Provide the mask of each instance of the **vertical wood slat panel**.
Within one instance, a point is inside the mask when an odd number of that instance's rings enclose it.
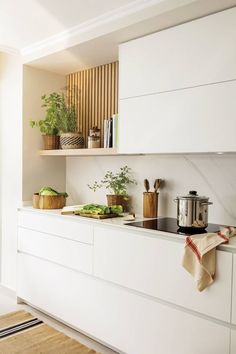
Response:
[[[82,98],[83,111],[82,112],[82,122],[83,120],[82,127],[82,131],[84,138],[86,138],[85,133],[85,128],[86,112],[86,104],[85,100],[86,96],[86,71],[83,71],[82,73],[83,77],[83,81],[82,90],[83,93]]]
[[[86,113],[85,118],[86,116],[85,121],[85,133],[84,138],[85,136],[85,141],[87,142],[88,131],[89,119],[89,70],[86,70],[86,94],[85,101],[86,105],[85,112]]]
[[[97,121],[98,123],[98,103],[99,99],[98,94],[98,83],[99,79],[98,74],[98,67],[96,67],[95,70],[95,89],[94,87],[95,91],[95,99],[96,97],[95,104],[95,113],[93,121],[94,125],[96,126],[98,125]]]
[[[111,70],[111,110],[114,111],[115,111],[115,106],[114,104],[115,100],[114,98],[115,94],[115,68],[114,63],[110,64],[112,65]]]
[[[115,67],[115,112],[118,112],[118,95],[119,79],[119,67],[117,64]]]
[[[96,126],[101,129],[101,141],[103,146],[103,139],[104,119],[109,119],[113,114],[118,113],[118,62],[111,63],[67,75],[67,96],[69,105],[75,105],[78,113],[78,127],[85,139],[87,147],[87,138],[90,128]]]
[[[97,91],[98,97],[98,128],[101,129],[101,99],[101,76],[102,70],[101,66],[99,67],[98,68],[98,78],[99,76],[98,85],[98,93]],[[101,130],[101,140],[103,143],[103,130]]]

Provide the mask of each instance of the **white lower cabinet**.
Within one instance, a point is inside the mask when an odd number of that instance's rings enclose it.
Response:
[[[42,310],[60,319],[122,352],[130,354],[229,354],[229,329],[216,323],[204,319],[133,293],[132,292],[87,275],[68,269],[56,264],[26,254],[18,253],[18,296]]]
[[[27,229],[20,227],[18,229],[18,249],[19,251],[39,257],[79,271],[92,274],[93,262],[93,247],[92,245],[79,242],[61,237],[56,236]]]
[[[184,248],[184,244],[143,234],[139,232],[123,230],[116,230],[113,228],[95,226],[94,231],[94,274],[98,277],[126,287],[170,302],[216,318],[230,323],[232,279],[232,254],[221,251],[217,251],[217,265],[215,282],[201,293],[196,289],[196,285],[191,275],[183,268],[181,264]],[[224,306],[222,306],[222,299],[224,299]]]
[[[93,244],[93,227],[89,222],[80,220],[80,222],[70,216],[62,218],[60,214],[54,215],[46,214],[46,212],[24,211],[20,211],[18,215],[18,226],[28,229],[49,234],[63,237],[69,239],[89,244]]]
[[[236,328],[234,331],[232,328],[231,333],[231,343],[230,354],[235,354],[236,352]]]

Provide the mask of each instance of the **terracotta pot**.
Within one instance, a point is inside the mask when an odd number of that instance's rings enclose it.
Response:
[[[117,205],[122,205],[123,207],[124,212],[128,212],[129,211],[130,197],[127,195],[107,195],[107,202],[108,206]]]
[[[84,139],[81,133],[62,133],[60,136],[60,140],[61,148],[64,149],[75,149],[84,148]]]
[[[57,135],[42,135],[43,139],[44,147],[45,150],[50,150],[59,149],[60,145],[60,137]]]

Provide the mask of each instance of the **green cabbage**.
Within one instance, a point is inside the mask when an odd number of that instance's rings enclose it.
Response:
[[[60,193],[50,187],[44,187],[40,189],[39,194],[43,196],[61,196],[68,197],[68,195],[65,191],[65,193]]]

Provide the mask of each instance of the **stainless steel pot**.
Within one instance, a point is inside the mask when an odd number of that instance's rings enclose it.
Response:
[[[173,201],[177,202],[177,222],[179,227],[184,228],[206,228],[208,225],[208,205],[214,204],[211,202],[209,202],[209,198],[204,196],[198,196],[197,191],[190,191],[188,195],[184,196],[179,196]]]

